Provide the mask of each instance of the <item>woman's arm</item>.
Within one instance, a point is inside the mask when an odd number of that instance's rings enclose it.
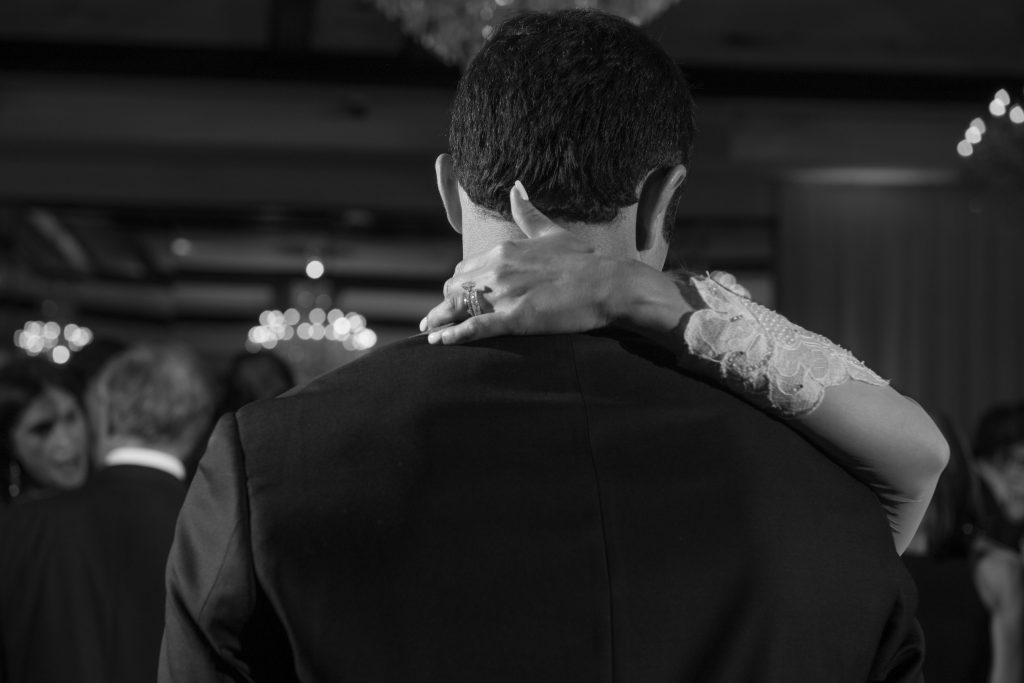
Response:
[[[631,328],[674,352],[683,365],[708,373],[721,371],[725,384],[748,399],[766,399],[766,377],[758,377],[755,383],[729,376],[730,354],[713,358],[714,339],[703,359],[694,354],[694,312],[706,317],[709,307],[691,279],[672,277],[634,260],[612,258],[599,254],[589,244],[553,223],[512,191],[512,209],[517,223],[530,239],[506,243],[485,254],[460,263],[454,276],[445,284],[445,301],[433,309],[420,325],[431,343],[451,344],[500,335],[580,332],[612,324]],[[832,458],[873,489],[887,512],[897,551],[902,553],[918,527],[948,456],[948,447],[940,431],[922,408],[885,384],[852,379],[869,376],[855,373],[823,387],[809,402],[800,398],[792,410],[759,400],[761,407],[790,419],[794,426],[821,445]],[[462,284],[472,281],[488,310],[481,315],[468,317]],[[730,305],[753,306],[748,300],[729,298]],[[701,286],[721,288],[721,284],[707,278]],[[736,316],[729,314],[722,319],[727,323]],[[734,288],[733,280],[720,280]],[[846,353],[835,346],[835,354]]]
[[[1015,553],[997,546],[991,546],[978,560],[974,569],[975,584],[982,601],[989,613],[991,644],[992,648],[989,683],[1019,683],[1024,680],[1024,651],[1020,645],[1024,640],[1024,573],[1020,559]]]

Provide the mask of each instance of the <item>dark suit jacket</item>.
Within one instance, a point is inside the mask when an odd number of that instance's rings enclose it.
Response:
[[[143,683],[155,680],[163,621],[164,593],[163,576],[176,518],[185,496],[185,485],[166,473],[146,467],[119,465],[100,470],[82,489],[11,508],[0,523],[0,680],[7,682]]]
[[[913,589],[906,581],[877,498],[789,428],[718,389],[661,364],[656,354],[608,334],[497,339],[460,347],[430,347],[422,337],[391,345],[280,398],[248,406],[217,426],[183,509],[168,567],[168,610],[160,680],[196,683],[215,680],[416,682],[775,681],[782,683],[917,679],[921,650],[913,618]]]

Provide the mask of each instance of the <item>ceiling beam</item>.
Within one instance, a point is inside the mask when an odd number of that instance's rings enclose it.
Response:
[[[118,46],[83,44],[64,44],[12,41],[0,41],[0,71],[152,76],[181,78],[230,79],[356,84],[454,87],[459,77],[458,69],[441,64],[422,51],[410,50],[394,56],[332,53],[139,46]]]
[[[453,88],[459,78],[459,70],[432,59],[424,50],[410,47],[395,55],[372,55],[299,51],[292,49],[267,51],[0,41],[0,71],[16,72],[97,74],[210,79],[230,79]],[[973,102],[986,101],[996,89],[1018,85],[1024,78],[1024,74],[1010,72],[976,77],[953,74],[855,72],[851,70],[800,70],[691,64],[682,66],[700,96]],[[296,48],[308,39],[310,14],[290,9],[276,29],[279,47]]]

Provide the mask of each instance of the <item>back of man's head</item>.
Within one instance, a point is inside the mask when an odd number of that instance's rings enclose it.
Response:
[[[686,82],[674,61],[648,36],[624,19],[594,11],[571,10],[546,14],[527,13],[508,19],[494,34],[470,64],[459,85],[452,112],[450,146],[458,181],[475,205],[511,219],[508,191],[518,178],[528,188],[531,202],[550,217],[572,222],[603,223],[613,220],[620,209],[638,202],[638,188],[650,171],[688,163],[694,129],[693,102]]]
[[[209,427],[215,398],[199,359],[190,351],[179,346],[144,345],[131,348],[112,358],[96,377],[90,391],[90,410],[100,444],[134,445],[164,450],[180,457],[188,455]]]

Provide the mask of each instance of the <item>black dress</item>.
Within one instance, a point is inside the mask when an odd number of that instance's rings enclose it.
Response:
[[[925,635],[925,653],[924,672],[927,683],[983,683],[987,680],[990,664],[991,645],[989,627],[989,614],[978,594],[972,573],[978,557],[964,554],[941,557],[914,556],[907,554],[902,557],[919,590],[918,618]]]

